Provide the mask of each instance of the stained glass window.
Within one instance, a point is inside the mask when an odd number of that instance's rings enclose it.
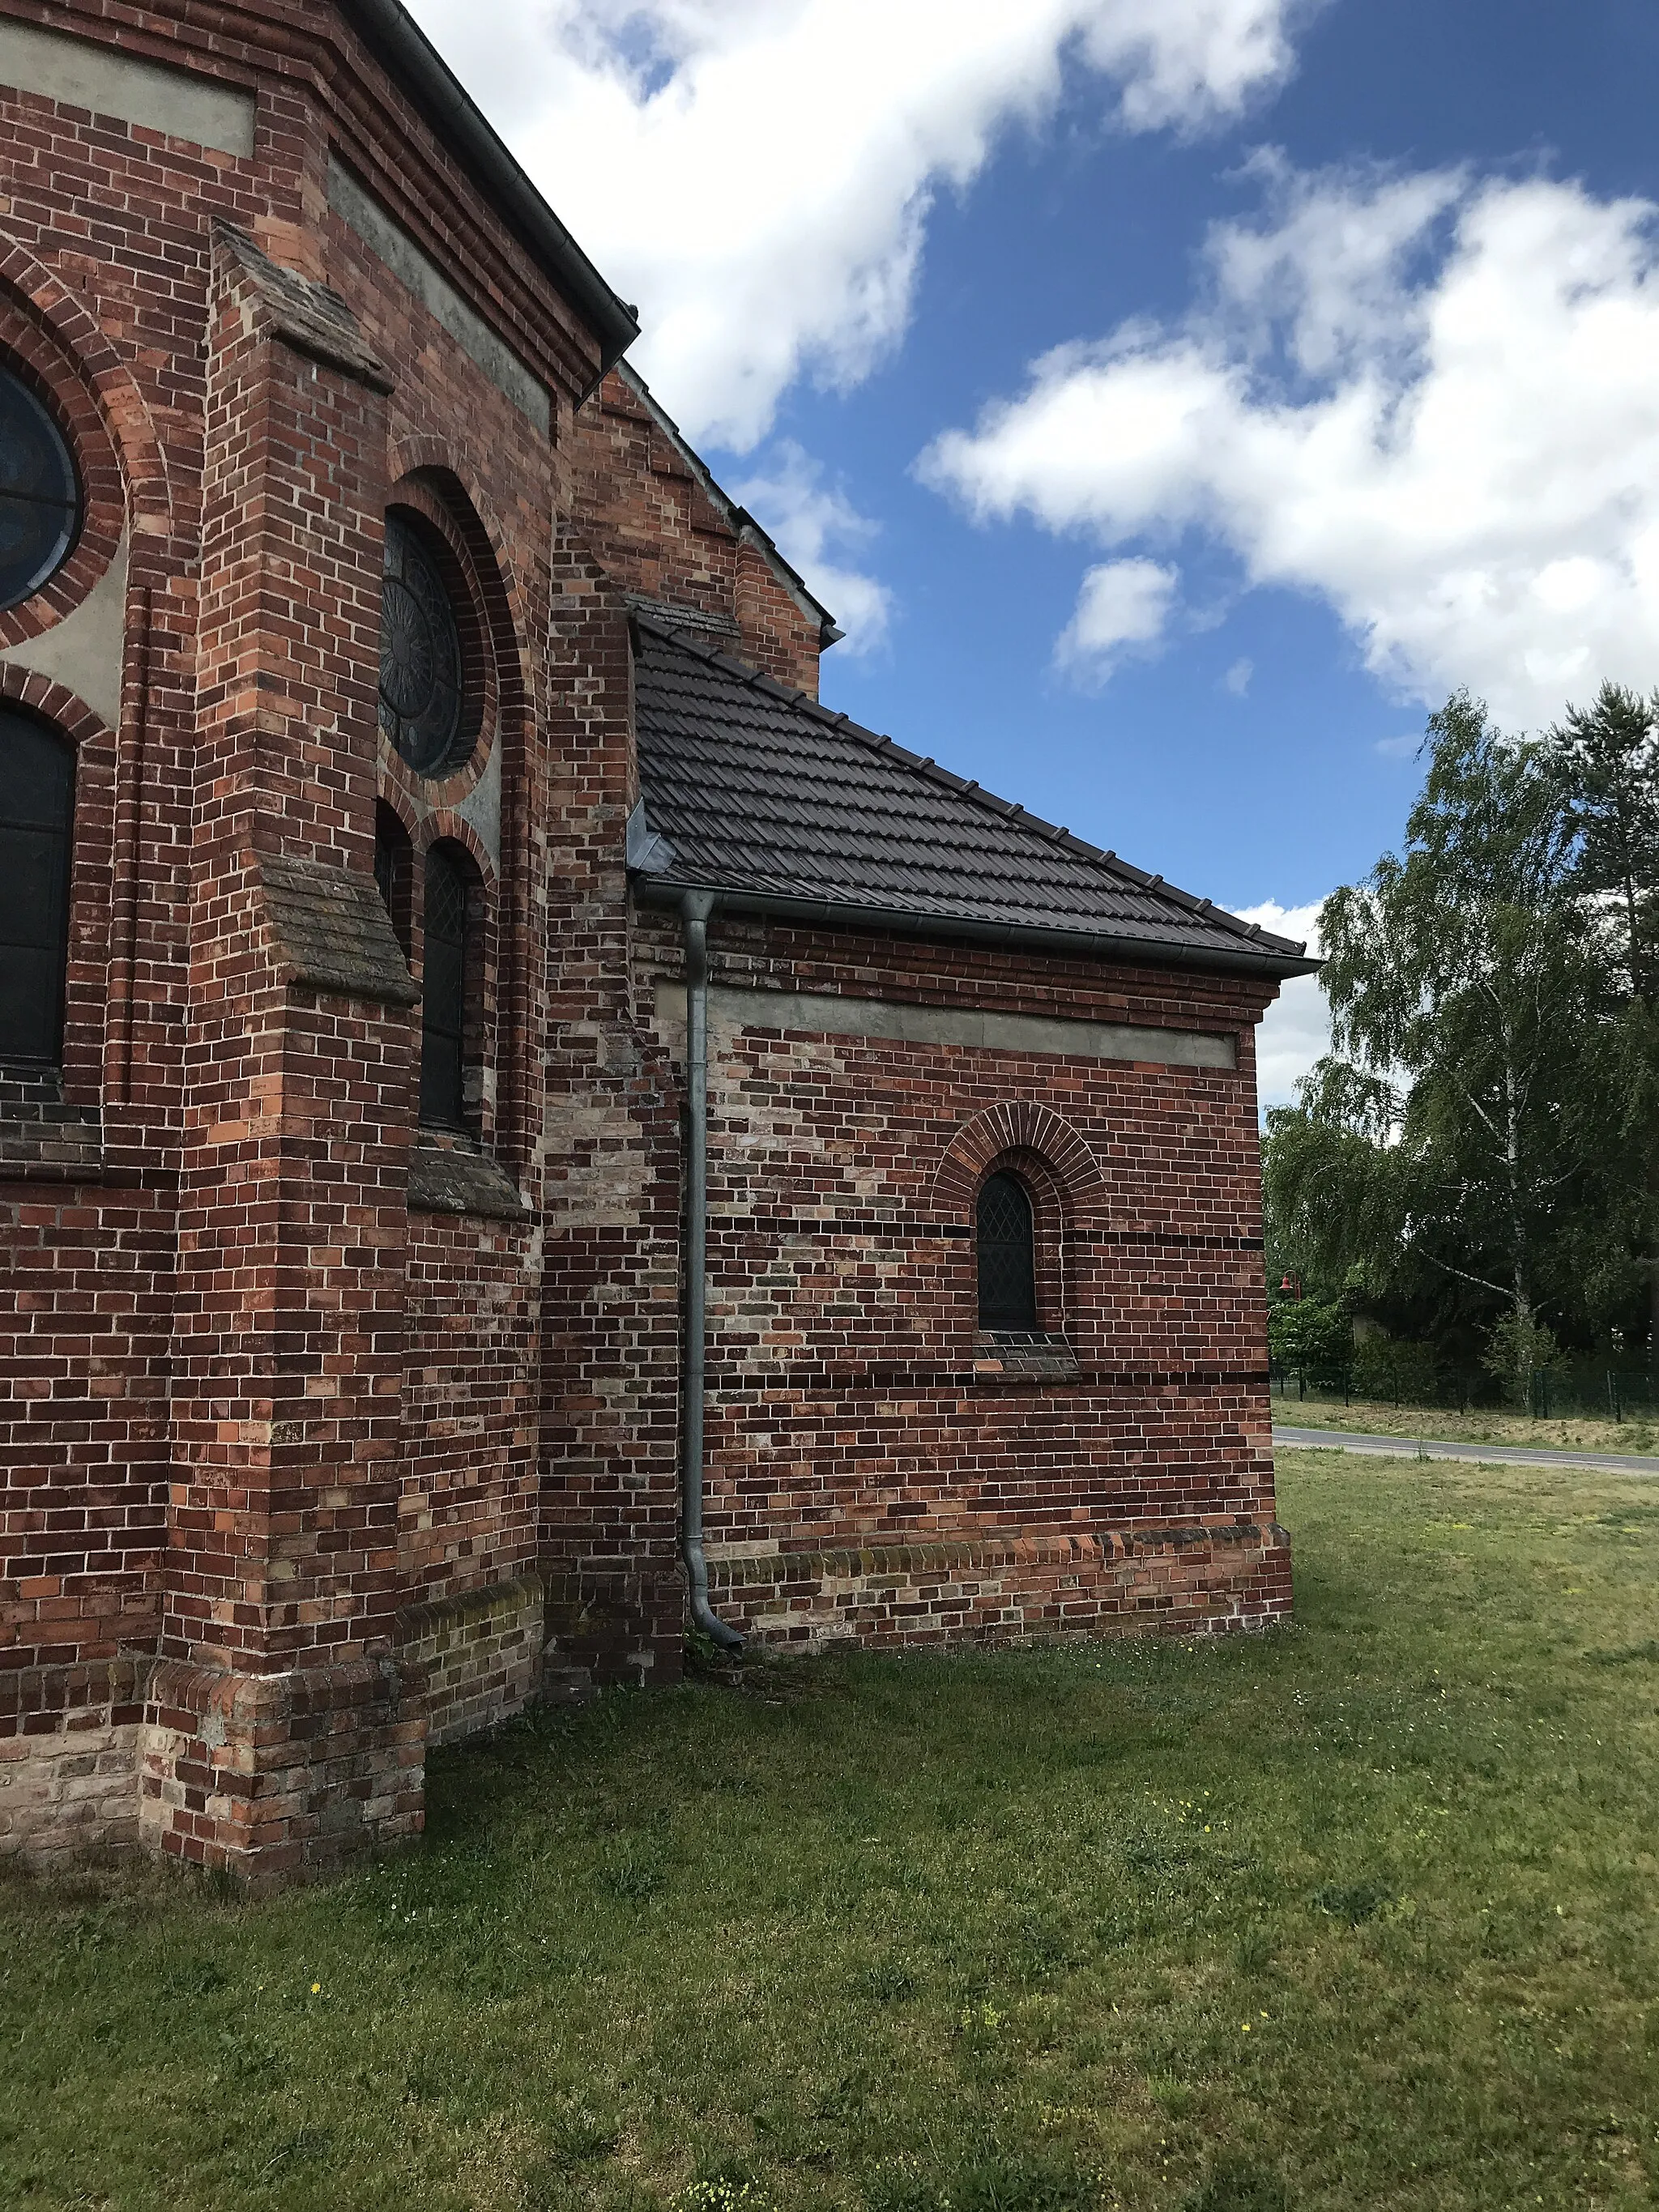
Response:
[[[0,1061],[40,1066],[54,1065],[60,1056],[67,949],[74,762],[70,746],[47,727],[23,715],[0,713]]]
[[[395,750],[417,772],[430,778],[447,775],[463,764],[468,749],[462,737],[463,659],[454,606],[429,531],[394,510],[386,518],[380,640],[380,716],[381,728]]]
[[[41,401],[12,373],[0,367],[0,608],[15,607],[37,592],[68,557],[79,531],[82,501],[74,464],[64,438]]]
[[[980,1326],[984,1328],[1036,1331],[1036,1323],[1033,1208],[1027,1191],[1013,1176],[1002,1172],[990,1176],[982,1187],[978,1201],[976,1229]]]

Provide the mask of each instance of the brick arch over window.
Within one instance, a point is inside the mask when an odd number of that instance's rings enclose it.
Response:
[[[101,717],[73,691],[46,677],[11,664],[0,664],[0,700],[29,708],[41,717],[53,722],[78,749],[99,742],[107,746],[113,744],[113,735]]]
[[[1098,1201],[1105,1194],[1105,1180],[1091,1151],[1081,1135],[1053,1109],[1035,1102],[1015,1099],[983,1110],[956,1132],[933,1178],[933,1204],[939,1215],[970,1218],[980,1187],[992,1165],[1016,1155],[1033,1155],[1045,1166],[1070,1210],[1079,1210]]]
[[[173,526],[167,466],[146,402],[130,370],[84,306],[24,248],[13,245],[0,252],[0,341],[39,388],[68,432],[82,477],[86,503],[80,542],[58,574],[27,605],[0,617],[0,641],[15,643],[77,605],[111,559],[123,526],[131,525],[136,542],[152,558],[160,558]]]

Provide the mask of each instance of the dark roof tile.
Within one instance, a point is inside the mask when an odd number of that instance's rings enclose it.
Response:
[[[648,824],[674,851],[655,876],[665,886],[716,890],[770,900],[878,911],[920,924],[994,926],[1134,942],[1201,966],[1209,953],[1229,964],[1258,957],[1265,971],[1296,972],[1304,950],[1185,893],[830,711],[641,611],[636,616],[635,691],[640,769]]]

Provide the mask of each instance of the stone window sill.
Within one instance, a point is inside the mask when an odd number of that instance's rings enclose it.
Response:
[[[468,1215],[521,1222],[529,1220],[530,1211],[514,1184],[498,1164],[467,1137],[423,1128],[416,1133],[410,1164],[408,1202],[410,1212]]]
[[[974,1382],[988,1385],[1036,1380],[1065,1381],[1079,1379],[1081,1371],[1074,1352],[1064,1335],[1038,1332],[980,1331],[975,1339]]]

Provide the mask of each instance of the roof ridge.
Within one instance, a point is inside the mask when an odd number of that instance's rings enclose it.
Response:
[[[933,757],[917,756],[890,736],[873,731],[762,671],[731,657],[692,632],[674,628],[640,608],[632,614],[636,623],[820,724],[859,740],[927,781],[941,785],[973,803],[1059,843],[1139,890],[1150,891],[1243,939],[1298,957],[1305,955],[1305,943],[1277,937],[1239,916],[1139,868],[1115,854],[1028,811],[1021,803],[1004,799],[977,783],[940,768]]]

